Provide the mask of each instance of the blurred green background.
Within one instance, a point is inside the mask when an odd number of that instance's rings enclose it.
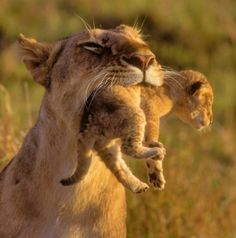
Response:
[[[84,26],[79,17],[84,18],[89,24],[104,28],[113,27],[122,23],[132,25],[137,21],[139,25],[143,25],[143,32],[161,64],[176,69],[192,68],[203,72],[208,78],[212,84],[215,95],[214,102],[214,124],[212,130],[205,134],[200,134],[176,119],[171,117],[163,121],[161,129],[161,140],[166,146],[168,154],[164,163],[164,169],[167,182],[165,190],[161,192],[150,190],[146,194],[137,196],[128,192],[128,238],[134,238],[236,238],[236,230],[236,108],[236,0],[216,0],[212,1],[196,0],[129,0],[125,1],[79,0],[1,0],[0,15],[0,168],[8,161],[18,148],[26,132],[36,118],[43,92],[42,88],[32,82],[29,74],[15,54],[15,40],[20,32],[43,41],[53,42],[58,39],[82,30]],[[130,163],[136,175],[146,181],[145,167],[143,162],[131,162]]]

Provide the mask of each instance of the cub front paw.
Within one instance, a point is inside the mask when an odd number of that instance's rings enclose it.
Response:
[[[160,142],[150,142],[149,145],[149,147],[153,148],[154,147],[156,148],[157,152],[156,156],[153,156],[152,159],[155,160],[163,160],[166,155],[166,149],[165,149],[163,144]]]
[[[150,147],[157,147],[164,148],[164,147],[163,143],[162,143],[158,141],[152,141],[147,145]]]

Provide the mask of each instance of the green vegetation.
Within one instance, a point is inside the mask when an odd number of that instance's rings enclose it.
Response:
[[[235,174],[236,164],[236,57],[236,1],[230,0],[205,1],[201,0],[167,0],[163,1],[153,0],[106,1],[102,0],[34,0],[1,0],[0,17],[0,168],[4,165],[11,157],[19,146],[25,133],[32,124],[37,114],[43,90],[32,82],[29,74],[17,58],[15,54],[15,40],[20,32],[44,41],[52,41],[81,30],[83,26],[80,16],[93,25],[93,21],[97,27],[112,27],[122,23],[133,25],[136,20],[141,25],[143,21],[143,33],[162,64],[175,69],[192,68],[203,72],[209,79],[213,86],[215,95],[214,106],[214,124],[212,130],[205,134],[199,134],[174,118],[169,118],[162,123],[161,134],[161,140],[166,146],[168,154],[164,163],[165,174],[167,182],[166,189],[162,192],[150,191],[143,195],[138,196],[128,193],[128,237],[145,238],[236,238],[236,178]],[[138,176],[146,180],[144,163],[130,161],[131,166]]]

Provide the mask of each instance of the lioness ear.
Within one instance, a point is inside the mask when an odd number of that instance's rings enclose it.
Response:
[[[48,65],[48,60],[50,56],[52,49],[52,45],[41,43],[36,40],[31,38],[27,38],[22,34],[20,34],[18,38],[19,53],[28,70],[30,71],[35,81],[44,86],[47,87],[48,83],[47,81]]]
[[[204,82],[198,81],[196,82],[195,82],[189,86],[187,88],[187,92],[189,95],[193,95],[202,87],[203,83]]]

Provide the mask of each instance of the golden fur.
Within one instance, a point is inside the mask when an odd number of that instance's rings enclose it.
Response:
[[[35,126],[28,132],[21,148],[9,165],[0,174],[0,238],[43,238],[60,237],[67,238],[78,237],[82,238],[93,237],[117,237],[121,238],[126,236],[126,206],[124,189],[105,166],[93,155],[92,161],[88,175],[79,185],[71,187],[65,187],[60,184],[60,180],[72,172],[77,160],[77,143],[81,117],[87,97],[96,89],[114,84],[126,86],[135,84],[143,81],[159,86],[162,82],[162,73],[152,53],[136,31],[130,27],[122,26],[109,30],[95,29],[76,34],[52,44],[40,43],[33,39],[29,39],[21,35],[18,39],[21,57],[31,73],[35,81],[44,86],[46,90]],[[115,151],[116,147],[111,144],[109,149]]]
[[[94,147],[98,154],[102,154],[102,159],[106,165],[123,185],[132,191],[138,193],[146,191],[148,186],[133,175],[126,164],[122,159],[121,152],[134,158],[153,158],[148,160],[147,165],[149,169],[149,180],[156,188],[163,189],[165,182],[162,170],[162,160],[165,154],[164,146],[158,141],[159,129],[159,119],[170,111],[174,111],[180,119],[190,124],[197,129],[207,126],[212,123],[212,109],[213,93],[210,85],[206,78],[200,73],[192,70],[186,70],[179,73],[167,73],[165,77],[165,84],[160,88],[152,86],[142,85],[138,85],[127,88],[120,86],[114,86],[111,93],[109,89],[101,92],[88,107],[87,114],[87,121],[82,122],[87,124],[84,131],[81,134],[81,140],[79,152],[80,157],[84,160],[83,164],[78,163],[77,167],[73,176],[68,179],[63,180],[63,185],[70,185],[79,181],[85,176],[88,169],[91,158],[91,149]],[[116,156],[110,152],[107,146],[111,140],[121,138],[121,147],[117,151]],[[145,125],[146,123],[146,137],[145,143],[152,148],[144,147],[142,144],[144,140]]]
[[[142,106],[145,112],[147,122],[145,143],[149,144],[158,141],[159,137],[159,126],[161,117],[169,113],[173,113],[181,120],[196,129],[201,130],[211,125],[213,121],[212,105],[213,103],[213,93],[211,85],[205,76],[198,71],[188,70],[183,70],[178,73],[176,72],[166,72],[164,76],[164,82],[163,86],[159,88],[147,86],[142,92],[144,98]],[[156,160],[148,159],[147,164],[150,183],[156,188],[163,189],[165,184],[162,165],[162,161],[157,159]]]
[[[142,182],[132,175],[124,161],[121,162],[118,158],[112,158],[113,154],[109,152],[108,146],[112,139],[120,139],[121,143],[121,152],[135,159],[141,159],[153,157],[161,159],[165,154],[165,149],[161,148],[157,145],[150,147],[143,146],[144,135],[145,131],[145,116],[142,109],[140,108],[141,98],[141,93],[142,85],[125,88],[117,85],[109,89],[102,91],[96,96],[92,102],[88,101],[85,111],[86,115],[82,121],[82,126],[83,126],[80,137],[80,146],[78,150],[79,162],[74,174],[70,178],[62,180],[62,185],[70,185],[79,181],[85,176],[88,169],[91,158],[91,149],[95,148],[96,152],[103,155],[102,158],[108,168],[111,168],[118,180],[122,182],[127,188],[136,193],[146,192],[148,185]],[[127,175],[131,175],[123,178],[122,174]],[[82,159],[84,162],[81,164]],[[117,156],[121,158],[121,155]]]

